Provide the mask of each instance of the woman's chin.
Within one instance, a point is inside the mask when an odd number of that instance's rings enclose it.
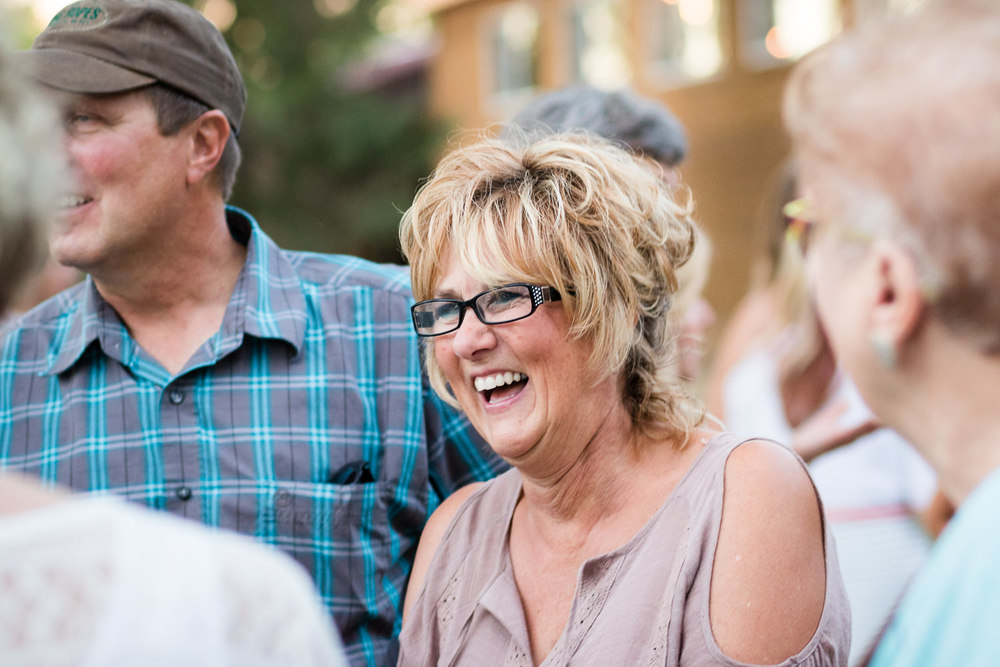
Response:
[[[523,432],[516,436],[493,433],[487,438],[487,442],[494,452],[510,464],[516,466],[532,453],[535,443],[525,440]]]

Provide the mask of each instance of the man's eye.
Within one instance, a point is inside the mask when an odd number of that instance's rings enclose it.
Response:
[[[67,126],[77,126],[89,123],[95,120],[94,116],[84,113],[71,113],[67,115],[66,122]]]

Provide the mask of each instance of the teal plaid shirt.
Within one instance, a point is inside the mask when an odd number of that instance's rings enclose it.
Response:
[[[420,531],[439,501],[465,483],[489,478],[504,467],[462,417],[436,398],[422,374],[417,343],[409,318],[410,295],[406,271],[350,257],[283,251],[243,212],[231,207],[226,214],[233,237],[248,245],[248,256],[218,333],[205,343],[177,376],[172,376],[132,340],[124,325],[88,279],[12,323],[0,334],[0,467],[23,472],[81,491],[109,492],[155,508],[256,537],[290,554],[311,573],[341,632],[351,663],[377,665],[391,658],[406,584]],[[346,465],[364,475],[355,483],[338,483],[336,473]]]

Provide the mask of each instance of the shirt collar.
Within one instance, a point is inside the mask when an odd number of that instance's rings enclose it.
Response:
[[[293,346],[298,355],[304,342],[306,323],[306,303],[300,279],[286,254],[260,228],[251,215],[235,207],[226,206],[226,220],[233,238],[247,246],[247,257],[228,305],[220,332],[212,342],[217,359],[240,346],[244,334],[256,337],[284,340]],[[114,309],[101,296],[89,275],[81,288],[81,298],[73,303],[64,314],[69,320],[61,329],[67,333],[57,345],[48,369],[49,373],[62,373],[74,365],[92,343],[98,340],[104,353],[128,366],[136,346]]]
[[[283,340],[294,346],[296,353],[300,352],[305,338],[306,322],[306,300],[300,277],[285,251],[280,248],[260,228],[256,221],[248,213],[230,205],[227,209],[227,222],[234,238],[248,245],[247,259],[239,278],[224,319],[221,347],[227,348],[226,339],[230,337],[242,338],[243,333],[260,338]]]

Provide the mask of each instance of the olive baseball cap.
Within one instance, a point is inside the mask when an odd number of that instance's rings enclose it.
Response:
[[[225,114],[234,132],[238,134],[247,98],[244,82],[232,54],[220,32],[199,12],[175,0],[79,0],[60,10],[33,42],[31,49],[18,54],[29,76],[39,82],[56,89],[73,93],[92,94],[124,92],[157,82],[166,84]]]

